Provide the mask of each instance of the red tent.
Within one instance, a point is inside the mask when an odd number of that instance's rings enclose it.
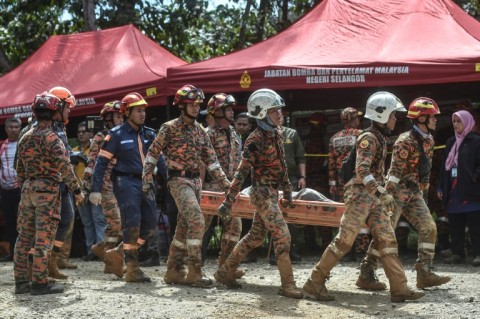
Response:
[[[64,86],[71,90],[77,100],[77,105],[72,111],[72,116],[77,116],[98,113],[100,109],[106,102],[121,98],[131,91],[136,91],[142,94],[151,105],[166,105],[166,71],[168,67],[178,66],[187,63],[170,53],[144,35],[134,25],[128,25],[120,27],[98,31],[67,35],[53,36],[40,48],[22,64],[12,71],[0,78],[0,120],[13,116],[25,117],[29,116],[31,109],[30,105],[35,95],[56,86]]]
[[[321,89],[410,85],[480,81],[480,23],[471,17],[450,0],[324,0],[288,29],[271,38],[246,49],[231,54],[192,64],[169,68],[167,72],[169,94],[173,94],[177,88],[186,83],[194,84],[209,92],[249,92],[264,87],[279,90]]]

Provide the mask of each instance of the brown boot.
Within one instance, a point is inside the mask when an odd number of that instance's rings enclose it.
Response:
[[[240,279],[246,274],[244,270],[240,269],[237,268],[235,271],[235,277],[236,279]],[[228,256],[229,255],[225,256],[225,254],[221,254],[218,260],[218,268],[219,268],[224,264],[226,259]]]
[[[187,273],[182,263],[180,263],[174,260],[169,258],[167,262],[167,270],[164,276],[164,282],[167,284],[186,284],[185,278],[186,280]]]
[[[138,251],[135,249],[125,250],[125,259],[127,267],[125,278],[125,282],[134,282],[138,283],[151,282],[151,278],[146,275],[140,268],[138,258]]]
[[[417,282],[416,286],[420,289],[442,285],[450,281],[452,279],[448,276],[440,276],[432,272],[430,265],[422,262],[417,262],[415,266],[415,270],[417,271]]]
[[[91,247],[91,252],[99,258],[99,260],[104,261],[105,259],[105,251],[106,251],[104,242],[103,241],[96,244]]]
[[[57,265],[59,269],[77,269],[78,267],[78,266],[72,263],[67,259],[59,256],[57,259]]]
[[[104,258],[105,263],[108,267],[111,272],[117,276],[117,277],[122,278],[124,274],[123,264],[124,260],[124,258],[123,243],[120,243],[116,248],[112,249],[109,250],[105,252],[105,260]]]
[[[59,272],[57,263],[58,261],[58,253],[53,251],[52,250],[51,255],[48,263],[48,267],[49,277],[57,279],[66,279],[69,277],[68,276]]]
[[[228,289],[241,289],[242,285],[236,281],[235,270],[236,269],[231,269],[227,268],[225,264],[223,266],[218,268],[214,275],[213,275],[216,281],[221,283],[225,285]]]
[[[201,263],[200,261],[196,262],[192,261],[189,261],[188,268],[188,272],[187,276],[185,280],[185,283],[192,286],[204,288],[208,288],[212,287],[213,283],[212,280],[205,276],[201,268]]]
[[[407,286],[407,281],[404,270],[399,258],[397,254],[389,254],[381,257],[381,259],[384,269],[386,275],[389,280],[390,286],[391,302],[402,302],[408,300],[416,300],[422,298],[425,294],[422,292],[413,290]]]
[[[320,301],[331,301],[335,300],[335,296],[330,295],[325,285],[326,280],[328,280],[330,271],[335,265],[338,262],[339,258],[333,253],[329,247],[327,247],[322,256],[319,262],[317,263],[312,271],[311,277],[306,282],[303,287],[303,290],[307,293],[315,296],[316,299]]]
[[[379,281],[375,273],[375,267],[372,262],[368,260],[373,257],[366,256],[362,262],[360,268],[360,273],[355,285],[361,289],[377,291],[386,289],[386,284]]]
[[[281,286],[277,294],[290,298],[299,299],[303,298],[303,294],[301,290],[296,285],[294,280],[293,271],[290,258],[289,253],[283,253],[276,258],[278,268],[280,273],[281,281]]]

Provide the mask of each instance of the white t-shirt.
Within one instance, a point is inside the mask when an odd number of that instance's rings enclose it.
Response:
[[[0,149],[1,172],[0,173],[0,184],[3,189],[13,189],[18,187],[17,176],[16,171],[14,168],[14,163],[15,155],[17,147],[17,141],[11,141],[5,140]]]

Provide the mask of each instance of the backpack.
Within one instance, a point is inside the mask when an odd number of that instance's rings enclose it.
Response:
[[[353,178],[356,174],[355,170],[356,164],[356,160],[357,154],[356,150],[357,150],[356,146],[357,144],[355,143],[350,152],[348,156],[343,160],[342,165],[339,172],[339,177],[343,182],[343,184],[345,184]],[[365,129],[362,134],[368,132],[369,132],[373,133],[378,140],[381,141],[381,139],[377,134],[376,132],[371,130],[371,126],[370,128]]]

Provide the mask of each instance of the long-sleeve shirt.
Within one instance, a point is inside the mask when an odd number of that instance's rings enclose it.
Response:
[[[343,163],[344,159],[349,155],[352,148],[354,147],[358,137],[362,132],[361,130],[353,128],[347,128],[338,132],[332,136],[329,142],[329,160],[328,164],[329,180],[329,185],[339,185],[339,173]]]
[[[208,135],[204,128],[195,121],[191,124],[185,123],[181,117],[178,118],[164,123],[160,128],[157,136],[148,150],[143,171],[143,176],[144,180],[150,181],[156,165],[162,153],[165,155],[166,165],[169,170],[174,170],[193,173],[198,173],[201,167],[204,163],[213,180],[218,181],[227,179],[222,169]]]
[[[98,155],[94,169],[92,184],[92,192],[101,192],[103,184],[103,179],[110,161],[115,158],[117,159],[112,171],[112,175],[116,172],[126,174],[133,174],[141,176],[145,157],[148,149],[155,138],[155,133],[153,129],[147,127],[141,126],[137,132],[127,121],[123,124],[112,128],[105,138],[104,143]]]
[[[292,191],[292,187],[288,178],[288,169],[285,160],[285,154],[283,142],[283,138],[280,131],[276,130],[272,131],[265,131],[258,128],[250,134],[246,141],[242,155],[242,159],[238,168],[234,175],[231,185],[227,193],[227,200],[233,202],[241,190],[245,178],[251,171],[252,183],[253,186],[269,186],[275,189],[281,188],[285,191]]]
[[[240,138],[232,126],[226,128],[216,125],[206,129],[219,162],[228,179],[232,179],[234,173],[238,167],[241,157],[241,142]]]
[[[29,130],[21,139],[18,145],[18,160],[16,169],[19,183],[21,186],[27,180],[43,180],[46,186],[58,187],[59,183],[63,181],[71,191],[80,188],[72,166],[70,162],[69,155],[63,143],[57,134],[52,131],[52,126],[40,121],[33,130]]]

